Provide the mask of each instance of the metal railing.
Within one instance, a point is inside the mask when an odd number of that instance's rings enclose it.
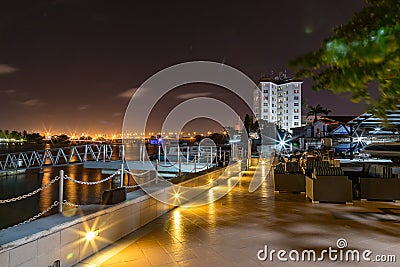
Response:
[[[88,160],[97,161],[110,161],[113,154],[113,147],[109,144],[86,144],[88,145],[75,146],[60,148],[55,148],[43,150],[23,152],[12,153],[0,155],[0,171],[12,171],[24,169],[30,169],[48,167],[53,167],[64,166],[72,164],[82,164]]]
[[[0,204],[6,204],[22,200],[33,196],[51,186],[58,181],[59,183],[59,191],[58,200],[54,201],[51,205],[39,213],[17,224],[4,229],[5,230],[20,225],[28,223],[37,219],[52,210],[53,208],[58,207],[58,212],[63,213],[63,205],[77,208],[81,205],[68,202],[64,197],[64,179],[74,183],[82,185],[96,185],[110,180],[119,176],[120,182],[119,186],[128,188],[130,189],[139,187],[153,182],[158,185],[159,179],[163,179],[159,172],[160,161],[156,160],[155,169],[155,177],[143,183],[132,185],[124,185],[124,174],[128,174],[142,179],[146,175],[150,175],[150,169],[141,173],[134,173],[129,170],[125,170],[124,163],[121,164],[121,168],[109,176],[98,181],[93,181],[89,182],[80,180],[70,177],[64,173],[64,169],[59,171],[59,175],[55,177],[47,183],[36,189],[31,192],[18,196],[6,199],[0,199]],[[97,145],[85,145],[85,150],[82,156],[77,147],[68,148],[72,151],[76,151],[74,155],[81,155],[80,160],[83,162],[88,159],[89,155],[93,157],[94,160],[98,160],[102,159],[100,155],[102,152],[105,159],[111,159],[112,149],[107,152],[110,147],[109,145],[103,145],[103,150]],[[206,162],[201,168],[197,161],[196,156],[193,160],[194,164],[192,172],[195,172],[207,169],[213,163],[214,159],[210,162]],[[34,159],[43,166],[46,158],[44,157],[39,157],[37,150],[36,153],[30,154]],[[11,156],[14,160],[11,162],[15,162],[15,158],[18,159],[16,155],[23,154],[27,154],[30,152],[23,152],[19,153],[15,153]],[[59,154],[67,155],[63,149],[56,149],[57,153],[56,159]],[[219,158],[225,162],[226,156],[225,154],[220,153]],[[246,155],[245,151],[238,150],[236,153],[242,156]],[[45,152],[48,158],[55,156],[50,152]],[[54,158],[49,160],[55,165],[58,161]],[[95,152],[92,146],[96,147],[97,151]],[[31,166],[29,161],[25,166]],[[68,154],[72,159],[72,152]],[[179,160],[178,164],[181,165],[181,161]],[[218,160],[216,156],[214,160]]]
[[[1,230],[8,229],[20,225],[25,224],[37,219],[47,213],[54,208],[58,206],[58,212],[61,213],[63,212],[63,205],[75,207],[83,206],[77,204],[71,203],[64,199],[64,180],[66,180],[77,184],[84,185],[96,185],[110,180],[120,175],[120,182],[119,186],[123,186],[124,178],[124,174],[127,173],[134,176],[141,177],[145,175],[150,173],[150,171],[146,171],[142,173],[137,174],[124,169],[122,164],[122,168],[109,176],[98,181],[94,181],[90,182],[86,181],[78,180],[69,176],[64,174],[64,170],[59,170],[59,176],[54,177],[52,180],[31,192],[25,194],[10,198],[6,199],[0,199],[0,204],[5,204],[19,201],[33,196],[37,194],[47,188],[51,186],[58,181],[59,193],[58,200],[54,201],[50,206],[39,213],[26,220],[15,225],[9,227]],[[153,182],[158,183],[158,172],[156,167],[156,173],[155,178],[149,180],[139,185],[138,184],[130,186],[126,185],[125,187],[130,189],[133,188],[137,188],[143,185]]]

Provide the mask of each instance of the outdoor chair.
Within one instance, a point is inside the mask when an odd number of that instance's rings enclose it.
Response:
[[[274,183],[274,190],[277,194],[281,191],[290,192],[305,192],[305,175],[299,171],[299,164],[296,162],[289,162],[285,164],[281,163],[277,165],[274,171],[274,175],[273,179]]]
[[[352,196],[352,182],[348,178],[348,176],[345,176],[343,170],[339,167],[316,167],[313,172],[312,177],[306,176],[306,195],[313,203],[326,202],[344,202],[347,204],[351,204],[353,199]]]

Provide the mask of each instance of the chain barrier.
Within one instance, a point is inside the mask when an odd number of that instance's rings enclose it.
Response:
[[[83,205],[74,204],[69,202],[66,200],[64,200],[63,203],[65,205],[77,208],[83,206]]]
[[[83,181],[77,180],[66,175],[65,174],[64,179],[71,181],[75,183],[87,185],[94,185],[102,183],[107,181],[111,179],[117,175],[120,174],[120,171],[116,171],[116,172],[108,177],[98,181],[90,182]]]
[[[4,199],[0,200],[0,204],[8,203],[18,201],[32,196],[38,193],[54,183],[60,179],[59,175],[58,177],[57,175],[55,178],[50,181],[50,182],[35,190],[29,193],[16,197],[8,199]]]
[[[30,218],[24,221],[12,226],[2,229],[1,230],[1,231],[5,230],[18,226],[31,222],[37,219],[50,211],[50,210],[59,205],[59,201],[54,201],[53,204],[46,209]]]

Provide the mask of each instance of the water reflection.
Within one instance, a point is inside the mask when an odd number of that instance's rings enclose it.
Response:
[[[49,168],[28,170],[24,174],[8,176],[0,176],[0,199],[6,199],[10,198],[34,191],[49,182],[58,175],[61,168],[68,176],[77,180],[88,181],[96,181],[106,178],[110,174],[102,174],[100,169],[86,169],[81,165],[71,165],[58,168]],[[52,203],[58,199],[59,184],[56,182],[34,196],[16,202],[4,204],[0,204],[0,228],[4,228],[21,222],[28,219],[49,207]],[[96,185],[83,185],[64,180],[64,199],[71,203],[80,205],[93,204],[99,204],[101,201],[101,195],[103,191],[119,185],[119,183],[113,183],[112,179]],[[45,149],[45,146],[20,145],[16,146],[0,146],[0,154],[5,153]],[[138,158],[138,144],[129,144],[129,158],[134,159]],[[118,146],[113,146],[113,160],[118,159]],[[129,184],[135,184],[131,177],[125,176],[125,181],[131,180]],[[53,208],[46,216],[56,213],[57,209]]]

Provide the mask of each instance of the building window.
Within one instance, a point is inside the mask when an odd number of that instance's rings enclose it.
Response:
[[[267,94],[268,92],[269,91],[264,89],[264,91],[263,92]]]
[[[294,119],[299,119],[299,116],[295,115],[297,116],[294,116]]]
[[[285,110],[286,115],[288,112],[288,110]]]
[[[272,107],[275,107],[275,104],[272,104]]]
[[[264,115],[264,119],[268,119],[268,116],[266,115]]]
[[[297,90],[296,88],[294,91],[295,94],[298,94],[299,92],[298,88]]]
[[[299,96],[294,96],[294,100],[299,100]]]
[[[294,122],[294,126],[298,126],[300,124],[298,122]]]
[[[274,113],[274,110],[272,110],[271,113]]]
[[[294,103],[294,106],[299,106],[299,103],[295,102],[297,103]]]
[[[263,103],[263,106],[268,106],[268,103]]]
[[[286,116],[286,120],[288,120],[288,118],[290,117]]]
[[[294,113],[299,113],[299,109],[294,109]]]
[[[264,99],[267,100],[268,100],[268,96],[265,96]]]
[[[268,109],[264,109],[264,113],[267,113],[268,111]]]
[[[299,86],[298,82],[297,84],[296,82],[294,85],[295,88],[298,88]]]
[[[286,105],[287,109],[289,106],[287,102]]]

